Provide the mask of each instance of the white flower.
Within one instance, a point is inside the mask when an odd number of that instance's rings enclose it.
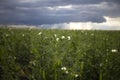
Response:
[[[77,74],[75,74],[75,78],[76,78],[80,75]]]
[[[67,70],[66,67],[62,67],[61,70]]]
[[[67,37],[69,41],[71,38],[70,36]]]
[[[29,63],[35,66],[36,65],[36,61],[34,60],[35,61],[30,61]]]
[[[102,65],[104,64],[100,63],[100,67],[102,67]]]
[[[56,41],[59,41],[59,38],[56,38]]]
[[[64,72],[67,74],[70,72],[66,71]]]
[[[66,36],[62,36],[61,39],[64,39],[65,37]]]
[[[56,33],[55,35],[54,33],[54,37],[57,37]]]
[[[106,51],[109,51],[109,49],[106,49]]]
[[[84,30],[82,30],[81,33],[84,33]]]
[[[117,49],[112,49],[111,52],[117,52]]]
[[[38,35],[41,35],[42,33],[43,32],[39,32]]]
[[[15,55],[13,58],[16,59]]]
[[[106,62],[108,62],[108,59],[106,59]]]
[[[92,34],[91,32],[91,36],[94,36],[93,32]]]
[[[7,37],[10,35],[6,34],[6,38]]]
[[[22,34],[23,38],[25,35],[26,34]]]

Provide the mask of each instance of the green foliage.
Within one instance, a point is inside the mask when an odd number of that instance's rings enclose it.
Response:
[[[0,79],[3,80],[119,80],[120,78],[120,56],[120,31],[97,31],[77,30],[49,30],[33,29],[27,28],[23,29],[7,28],[0,28]]]

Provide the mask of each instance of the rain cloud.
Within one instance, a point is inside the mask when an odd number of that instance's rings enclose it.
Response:
[[[62,24],[67,24],[73,22],[80,22],[87,23],[85,22],[98,23],[102,23],[106,22],[106,18],[103,16],[106,16],[112,18],[119,18],[120,16],[120,0],[0,0],[0,24],[7,24],[24,25],[44,25],[59,24],[64,23]]]

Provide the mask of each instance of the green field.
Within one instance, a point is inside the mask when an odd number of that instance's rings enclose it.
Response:
[[[0,28],[0,80],[120,80],[120,31],[105,31],[89,30],[91,31],[83,30],[49,30],[33,29],[27,28],[23,29],[13,28]]]

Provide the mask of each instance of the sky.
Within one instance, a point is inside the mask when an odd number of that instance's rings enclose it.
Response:
[[[90,29],[114,30],[120,30],[120,0],[0,0],[0,25],[9,25],[18,26],[18,27],[23,25],[24,26],[31,26],[38,27],[46,29],[85,29],[92,30]]]

